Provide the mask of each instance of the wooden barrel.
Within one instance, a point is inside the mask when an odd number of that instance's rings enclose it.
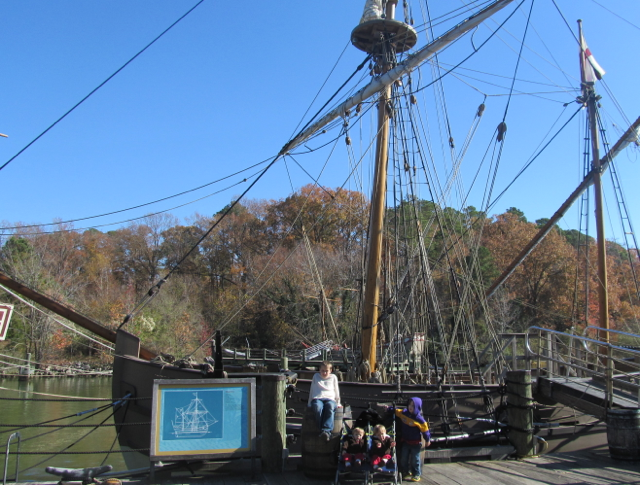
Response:
[[[334,479],[337,468],[340,439],[340,435],[343,419],[350,419],[351,415],[350,406],[336,409],[334,424],[334,433],[329,441],[320,438],[320,430],[317,425],[315,415],[312,408],[307,407],[303,420],[301,430],[301,448],[302,468],[305,475],[310,478],[327,478]]]
[[[620,460],[640,460],[640,409],[611,409],[607,411],[607,438],[611,457]]]

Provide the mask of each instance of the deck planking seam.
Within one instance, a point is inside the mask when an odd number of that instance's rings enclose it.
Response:
[[[640,485],[640,463],[613,460],[605,453],[580,452],[576,453],[562,453],[518,460],[490,461],[474,461],[451,463],[423,464],[421,485],[482,485],[486,484],[513,485],[538,485],[542,484],[555,485]],[[286,470],[282,473],[257,473],[255,477],[251,477],[248,471],[244,474],[221,474],[192,477],[173,477],[156,481],[154,485],[302,485],[318,484],[327,485],[333,483],[333,479],[310,479],[294,466],[295,462],[289,462]],[[123,485],[149,485],[148,480],[122,480]],[[46,482],[53,485],[57,482]],[[375,483],[381,485],[386,482]],[[359,482],[349,482],[355,484]]]
[[[557,475],[555,471],[549,472],[540,472],[535,465],[527,467],[525,462],[518,462],[512,461],[510,462],[492,463],[484,463],[480,466],[505,473],[511,474],[514,479],[517,475],[519,481],[512,481],[506,483],[519,484],[537,484],[541,483],[557,485],[563,485],[567,483],[565,479]]]
[[[594,466],[595,462],[609,461],[605,458],[595,456],[590,459],[578,456],[564,457],[556,456],[551,460],[545,460],[544,456],[536,459],[535,463],[527,459],[520,462],[512,462],[508,461],[487,463],[483,466],[517,469],[519,473],[524,473],[527,477],[538,479],[545,483],[551,483],[559,485],[574,483],[608,484],[617,483],[640,483],[640,467],[619,463],[611,463],[617,469],[607,466]],[[524,464],[529,464],[525,472]]]
[[[528,476],[520,470],[498,467],[493,467],[489,466],[490,462],[475,462],[471,463],[460,463],[464,467],[468,467],[473,468],[480,478],[474,483],[485,483],[509,485],[533,485],[539,482],[534,481]],[[487,482],[489,476],[491,480]]]

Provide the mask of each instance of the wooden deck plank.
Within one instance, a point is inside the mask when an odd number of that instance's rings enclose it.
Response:
[[[582,452],[558,453],[520,460],[488,461],[470,461],[466,462],[427,464],[423,465],[421,485],[482,485],[487,484],[510,485],[540,485],[544,484],[559,485],[640,485],[640,463],[612,460],[606,452]],[[258,473],[253,477],[248,469],[245,473],[208,475],[199,477],[173,477],[153,482],[158,485],[176,485],[181,484],[200,485],[329,485],[333,480],[307,478],[297,467],[299,460],[288,460],[286,470],[282,473]],[[149,485],[149,480],[122,480],[122,485]],[[47,482],[52,485],[57,482]]]
[[[541,483],[565,484],[569,483],[614,484],[640,483],[640,465],[612,460],[607,453],[563,453],[555,455],[543,456],[536,459],[527,459],[520,462],[500,462],[500,466],[522,468],[527,465],[526,474],[541,481]]]
[[[475,483],[485,483],[511,485],[537,485],[539,482],[531,477],[522,467],[516,467],[510,468],[492,465],[499,462],[484,461],[486,462],[479,462],[461,463],[461,467],[471,467],[481,476],[480,481]],[[550,481],[546,481],[543,483],[555,483]]]
[[[497,462],[472,463],[475,466],[480,467],[487,471],[487,476],[497,475],[507,481],[499,483],[524,484],[536,484],[543,483],[551,485],[562,485],[567,483],[563,477],[559,476],[553,471],[540,471],[535,465],[529,466],[524,462],[520,462],[513,460]],[[493,471],[490,474],[489,470]]]
[[[430,485],[449,485],[476,484],[487,483],[485,478],[476,469],[461,466],[461,463],[440,463],[442,464],[424,465],[423,467],[421,484]]]
[[[466,470],[461,469],[455,465],[451,467],[451,464],[435,464],[433,465],[429,465],[429,470],[423,469],[422,478],[420,483],[426,485],[456,485],[476,483],[482,483],[477,481],[482,478]]]
[[[640,464],[635,462],[628,462],[610,459],[608,452],[593,452],[589,453],[583,453],[559,454],[555,456],[546,465],[544,462],[537,464],[537,468],[547,471],[550,470],[556,470],[568,476],[573,476],[577,480],[584,479],[588,477],[595,481],[592,483],[640,483]],[[600,479],[604,481],[596,481]]]

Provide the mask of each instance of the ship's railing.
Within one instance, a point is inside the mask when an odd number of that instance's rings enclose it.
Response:
[[[530,369],[530,360],[524,343],[526,335],[525,333],[502,333],[498,335],[499,339],[486,346],[479,355],[478,360],[481,364],[478,370],[483,382],[488,383],[497,382],[503,379],[507,370]],[[518,362],[524,361],[523,365]]]
[[[27,358],[25,359],[12,355],[0,354],[0,377],[14,377],[27,378],[33,376],[60,377],[73,376],[104,376],[111,375],[111,370],[92,367],[85,363],[77,362],[73,364],[65,365],[59,365],[34,361],[31,358],[31,354],[27,353]]]
[[[279,350],[261,349],[223,349],[223,357],[225,364],[259,364],[272,367],[276,370],[287,362],[290,364],[318,366],[323,361],[331,361],[334,365],[342,364],[347,366],[355,364],[359,358],[359,353],[352,350],[344,348],[336,349],[333,344],[329,344],[321,343],[309,348],[294,351],[283,349]]]
[[[621,391],[637,399],[640,407],[640,347],[619,345],[620,340],[640,344],[640,335],[596,327],[587,327],[582,335],[557,331],[536,326],[529,328],[524,339],[529,369],[538,376],[577,378],[590,378],[603,384],[608,408],[613,404],[614,392]]]

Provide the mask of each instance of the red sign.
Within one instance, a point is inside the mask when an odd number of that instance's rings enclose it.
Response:
[[[6,335],[13,309],[13,305],[5,304],[0,304],[0,340],[5,340]]]

